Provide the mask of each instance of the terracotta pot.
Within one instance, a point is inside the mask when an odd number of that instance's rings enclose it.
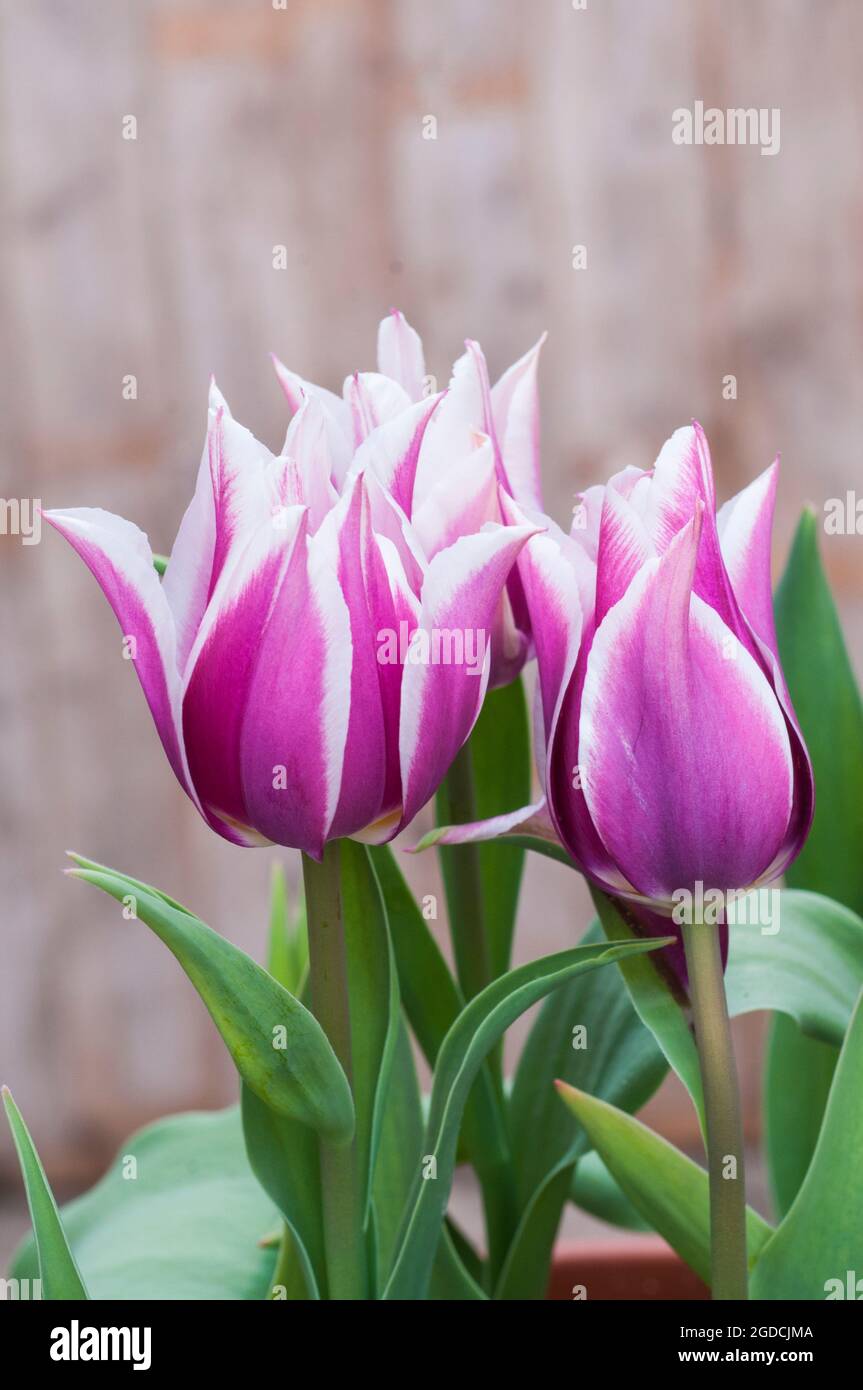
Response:
[[[574,1287],[583,1286],[588,1300],[632,1300],[688,1301],[709,1299],[709,1290],[665,1242],[658,1237],[647,1235],[633,1235],[610,1241],[561,1243],[555,1251],[547,1297],[552,1300],[572,1300]]]

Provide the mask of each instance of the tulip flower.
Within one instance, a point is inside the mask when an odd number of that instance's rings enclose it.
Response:
[[[581,497],[569,536],[551,527],[531,540],[518,560],[538,658],[543,801],[491,823],[448,831],[450,844],[531,827],[556,836],[592,884],[629,904],[642,927],[666,935],[675,906],[685,896],[746,891],[779,876],[803,846],[811,822],[814,796],[811,768],[781,669],[773,621],[770,575],[770,538],[778,472],[778,461],[716,513],[710,456],[702,429],[696,425],[676,431],[648,473],[632,467]],[[518,507],[504,501],[507,520],[518,521]]]
[[[271,842],[298,848],[319,860],[327,841],[348,835],[378,842],[391,838],[433,794],[479,714],[488,680],[505,583],[532,526],[500,524],[498,447],[487,433],[457,429],[463,417],[451,408],[444,424],[453,442],[448,492],[429,476],[419,489],[421,447],[442,399],[421,396],[415,336],[399,315],[382,325],[382,360],[400,378],[350,377],[344,403],[279,371],[296,396],[283,452],[276,458],[236,421],[214,385],[211,391],[207,438],[193,498],[181,524],[163,582],[155,574],[149,540],[134,524],[100,509],[52,510],[46,518],[67,538],[95,575],[119,621],[169,762],[182,786],[211,827],[238,845]],[[530,363],[499,385],[497,424],[504,439],[526,428],[521,399]]]
[[[688,992],[698,1049],[709,1169],[712,1290],[714,1299],[747,1298],[747,1260],[743,1136],[738,1088],[722,976],[725,938],[722,911],[710,921],[698,904],[744,892],[781,874],[802,847],[812,820],[814,793],[809,759],[782,674],[773,621],[770,576],[770,537],[778,471],[777,462],[717,513],[707,442],[695,424],[672,435],[650,473],[630,467],[580,500],[570,537],[550,531],[532,538],[518,562],[538,659],[543,802],[492,822],[450,830],[435,838],[451,843],[547,826],[592,883],[618,900],[638,931],[667,937],[671,923],[681,928],[668,963]],[[517,520],[515,503],[504,501],[507,518]]]

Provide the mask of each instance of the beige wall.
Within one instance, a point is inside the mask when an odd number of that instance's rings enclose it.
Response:
[[[548,328],[541,384],[548,505],[563,520],[574,490],[628,460],[648,466],[669,431],[696,415],[709,431],[723,496],[784,454],[777,560],[801,508],[856,486],[860,471],[863,302],[861,165],[863,8],[852,0],[700,0],[590,0],[582,13],[562,0],[290,0],[284,13],[258,0],[1,0],[0,187],[3,196],[0,377],[3,496],[39,496],[46,505],[100,504],[134,519],[166,550],[191,487],[202,440],[207,378],[214,371],[236,414],[273,447],[281,443],[287,416],[265,354],[272,349],[303,373],[337,387],[348,368],[371,365],[376,320],[397,303],[425,334],[430,367],[442,380],[465,335],[480,337],[497,372]],[[2,918],[0,1072],[12,1084],[53,1173],[89,1174],[128,1128],[167,1109],[221,1103],[234,1087],[218,1038],[172,960],[141,926],[122,921],[113,903],[60,876],[67,845],[160,884],[248,950],[262,950],[269,854],[235,850],[206,831],[170,775],[109,609],[82,565],[54,534],[35,547],[2,538]],[[684,148],[671,143],[671,110],[694,102],[781,108],[781,152],[770,159],[752,148]],[[527,878],[517,946],[521,957],[568,943],[589,918],[582,884],[562,867],[532,863]],[[825,542],[859,665],[861,568],[853,541]],[[751,1027],[742,1054],[750,1114],[754,1114],[757,1073]],[[661,1121],[678,1132],[689,1123],[682,1101],[668,1094]],[[138,401],[122,399],[124,374],[138,376]],[[722,400],[724,374],[738,376],[738,400]],[[587,270],[572,270],[573,244],[587,246]],[[138,140],[121,139],[123,116],[137,117]],[[428,859],[409,868],[424,886],[435,870]],[[287,270],[272,269],[273,245],[287,246]],[[424,115],[438,119],[437,140],[422,139]]]

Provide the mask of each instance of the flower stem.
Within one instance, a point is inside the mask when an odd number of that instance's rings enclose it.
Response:
[[[478,844],[470,843],[445,850],[441,858],[451,913],[456,919],[451,922],[451,934],[458,978],[464,995],[469,1000],[491,982],[491,967],[485,920]],[[458,752],[439,791],[438,817],[441,824],[461,824],[476,820],[476,801],[473,764],[469,740]]]
[[[697,923],[683,926],[683,933],[691,1000],[704,1097],[709,1178],[711,1247],[711,1288],[713,1300],[747,1300],[748,1290],[743,1132],[739,1092],[726,999],[718,928]]]
[[[351,1084],[352,1076],[350,1004],[346,952],[342,919],[340,880],[340,847],[336,840],[325,847],[322,863],[302,855],[309,943],[309,977],[313,1012],[324,1030]],[[340,1300],[362,1300],[368,1297],[368,1280],[356,1140],[343,1147],[319,1139],[324,1236],[330,1299]]]

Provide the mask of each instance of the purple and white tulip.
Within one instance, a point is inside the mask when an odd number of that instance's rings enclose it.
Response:
[[[642,927],[665,934],[680,894],[738,893],[778,877],[802,848],[813,816],[814,792],[811,767],[780,665],[771,605],[770,542],[779,461],[716,512],[713,478],[706,438],[697,424],[674,433],[649,473],[632,467],[583,495],[569,536],[552,527],[530,540],[518,561],[538,659],[538,761],[544,796],[541,803],[488,824],[452,830],[443,839],[451,843],[533,828],[554,833],[591,883],[630,905]],[[517,507],[504,503],[509,521],[519,520]]]
[[[503,622],[507,578],[534,524],[501,525],[501,437],[518,465],[533,469],[535,356],[518,364],[496,385],[496,404],[483,404],[481,355],[471,347],[463,374],[480,394],[476,428],[455,384],[456,407],[422,394],[423,365],[419,340],[399,314],[381,325],[381,373],[349,377],[342,400],[277,368],[295,410],[281,455],[275,457],[234,419],[215,385],[211,390],[207,437],[194,495],[181,524],[163,581],[158,580],[148,539],[134,524],[100,509],[55,510],[45,514],[94,572],[119,621],[168,759],[180,783],[211,827],[236,844],[276,842],[320,857],[327,840],[345,836],[386,841],[408,822],[435,791],[479,715],[495,653],[501,668],[523,658],[524,635]],[[381,646],[383,634],[410,640],[395,656]],[[536,475],[532,472],[520,494],[528,505],[536,499]],[[433,443],[430,423],[440,414],[444,424]],[[515,633],[516,647],[500,647]]]

